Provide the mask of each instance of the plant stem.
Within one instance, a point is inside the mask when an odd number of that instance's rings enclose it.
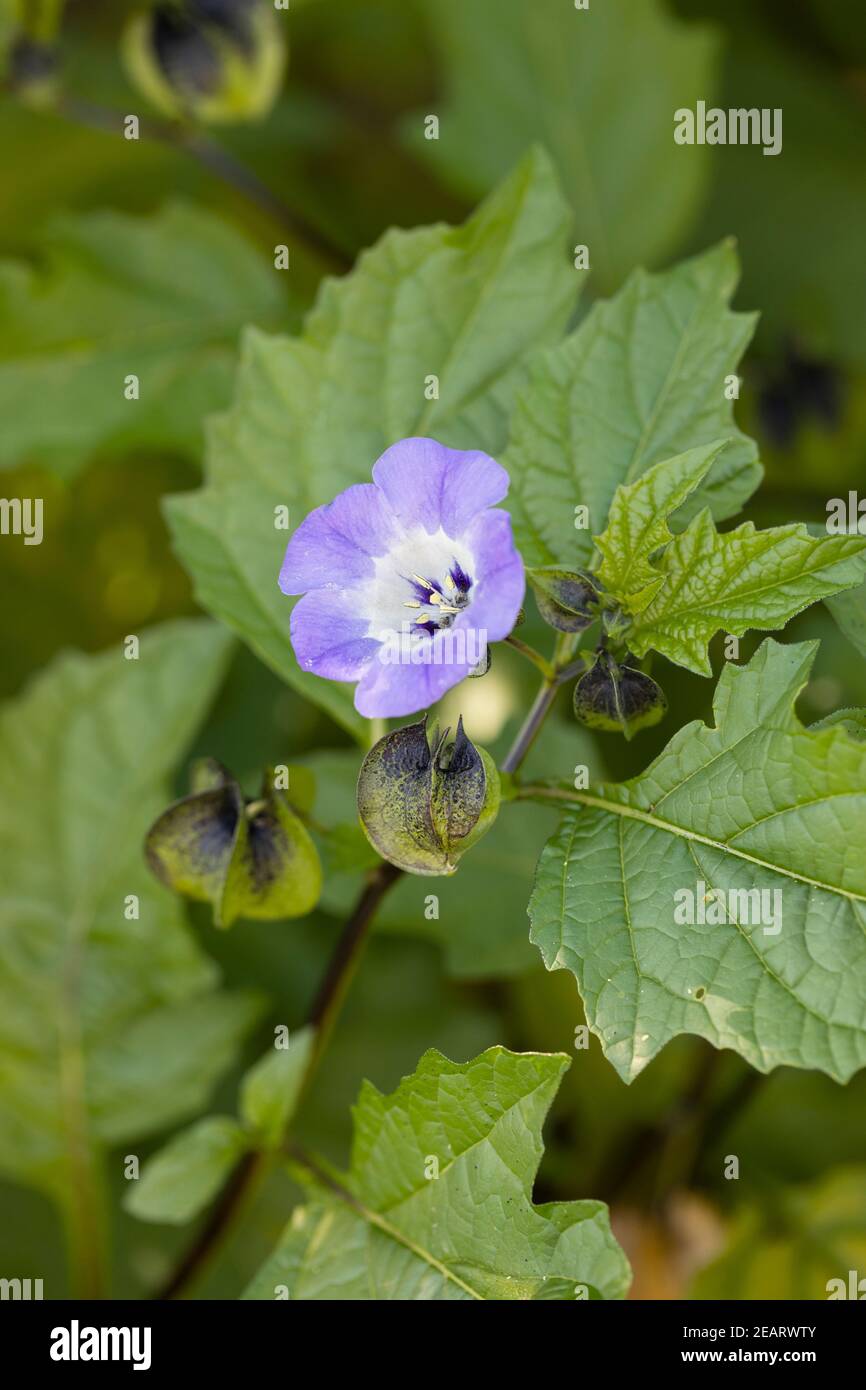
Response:
[[[608,803],[601,803],[599,798],[587,793],[582,793],[565,786],[526,783],[520,786],[516,791],[515,799],[522,800],[555,801],[592,806],[603,805]]]
[[[584,674],[593,659],[581,654],[579,657],[565,666],[557,669],[557,683],[561,685],[566,683],[570,680]]]
[[[250,168],[215,142],[199,132],[187,133],[177,144],[201,165],[227,184],[245,195],[327,264],[332,271],[342,275],[352,269],[352,259],[336,246],[316,227],[293,210],[266,185],[258,177]]]
[[[548,679],[542,684],[524,722],[502,764],[501,769],[502,773],[513,773],[518,770],[528,753],[555,701],[558,691],[558,685],[555,679]]]
[[[506,641],[527,656],[543,671],[544,681],[526,718],[501,766],[501,772],[511,774],[519,769],[552,708],[560,687],[575,674],[575,667],[583,669],[582,658],[577,663],[574,659],[578,638],[573,634],[559,632],[557,636],[553,663],[549,662],[534,649],[512,635]]]
[[[540,670],[546,681],[552,681],[555,673],[552,665],[545,657],[534,648],[512,634],[505,639],[505,643],[510,646],[531,662]]]
[[[252,201],[275,222],[291,234],[336,273],[344,274],[352,268],[352,260],[316,227],[291,208],[277,195],[246,165],[202,132],[179,123],[151,120],[140,123],[140,132],[144,137],[188,154],[210,173]],[[118,136],[122,134],[124,118],[122,114],[76,97],[64,96],[58,99],[55,108],[62,116],[79,124]]]
[[[245,1209],[266,1173],[271,1159],[270,1154],[260,1150],[245,1154],[230,1175],[197,1238],[183,1256],[167,1281],[153,1297],[158,1300],[170,1300],[180,1297],[192,1283],[200,1277],[220,1252],[241,1212]]]
[[[368,744],[369,748],[373,748],[388,732],[388,720],[383,718],[374,718],[369,721],[369,729]]]
[[[70,919],[57,1018],[59,1080],[58,1113],[65,1136],[68,1165],[66,1187],[65,1216],[73,1297],[99,1299],[106,1297],[108,1252],[104,1161],[93,1139],[87,1103],[87,1085],[85,1045],[81,1015],[81,1001],[86,942],[91,923],[86,908],[80,908]]]
[[[108,1252],[106,1205],[102,1156],[96,1153],[88,1146],[86,1152],[73,1152],[64,1212],[68,1250],[72,1297],[89,1300],[106,1298]],[[72,1142],[77,1147],[77,1138]]]
[[[384,861],[374,871],[361,894],[337,944],[308,1015],[307,1023],[316,1030],[313,1048],[304,1076],[301,1089],[303,1095],[317,1069],[356,971],[369,934],[369,927],[381,902],[390,888],[402,875],[403,871],[394,865]]]
[[[375,912],[388,890],[402,875],[403,871],[384,861],[370,876],[341,934],[306,1019],[307,1025],[315,1029],[313,1048],[301,1083],[300,1096],[305,1093],[320,1061],[360,959]],[[153,1297],[163,1300],[179,1297],[201,1275],[219,1251],[274,1160],[272,1152],[251,1151],[241,1159],[228,1179],[199,1234],[165,1284]]]

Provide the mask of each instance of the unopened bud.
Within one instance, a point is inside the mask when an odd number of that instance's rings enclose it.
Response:
[[[277,96],[285,64],[286,50],[278,17],[267,0],[168,0],[131,19],[123,38],[123,55],[131,80],[161,113],[174,118],[191,117],[207,122],[251,121],[266,115]]]
[[[560,631],[578,633],[589,627],[598,615],[599,591],[589,576],[581,572],[550,567],[528,570],[527,576],[533,589],[540,614],[549,625]]]

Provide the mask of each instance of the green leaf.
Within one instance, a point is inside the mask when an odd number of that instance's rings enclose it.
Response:
[[[767,630],[781,627],[808,605],[860,582],[864,575],[866,540],[853,536],[812,537],[803,523],[757,531],[750,521],[728,533],[719,534],[707,509],[667,546],[656,566],[663,583],[629,628],[625,640],[640,658],[652,649],[674,662],[707,677],[712,674],[707,643],[720,630],[740,637],[750,629]]]
[[[515,1054],[496,1046],[467,1064],[454,1064],[437,1051],[426,1052],[415,1072],[387,1096],[365,1081],[355,1113],[355,1133],[350,1174],[333,1182],[319,1171],[304,1170],[315,1195],[311,1204],[296,1211],[277,1249],[253,1281],[245,1298],[273,1299],[278,1285],[287,1286],[291,1300],[401,1300],[536,1299],[550,1286],[558,1299],[575,1298],[578,1285],[592,1298],[623,1298],[629,1282],[628,1262],[610,1232],[606,1206],[593,1200],[532,1205],[531,1191],[543,1150],[541,1128],[569,1061],[564,1055]]]
[[[731,441],[706,484],[692,495],[682,520],[709,504],[717,520],[737,513],[762,477],[753,442],[736,429],[725,387],[753,333],[755,316],[730,312],[728,304],[738,281],[738,261],[732,244],[727,242],[658,276],[636,271],[613,300],[597,303],[573,335],[538,359],[513,417],[509,447],[503,461],[511,472],[512,486],[508,504],[514,518],[518,544],[527,565],[587,565],[593,553],[592,535],[604,527],[617,486],[634,482],[656,462],[727,437]],[[589,509],[589,528],[575,529],[575,507],[580,504]]]
[[[533,347],[557,340],[573,305],[580,277],[570,270],[564,254],[568,215],[549,162],[535,154],[459,230],[444,226],[388,232],[343,281],[326,281],[300,339],[270,338],[254,331],[246,335],[234,407],[210,429],[206,488],[169,502],[169,517],[180,556],[192,574],[200,602],[236,630],[276,672],[361,739],[367,724],[353,708],[352,689],[299,670],[289,643],[290,602],[276,587],[287,535],[274,527],[275,507],[289,506],[293,526],[348,485],[370,480],[372,465],[385,448],[405,436],[428,435],[461,448],[481,447],[494,453],[504,445],[514,392],[524,376],[523,358]],[[425,381],[432,375],[439,377],[439,399],[425,399]]]
[[[810,726],[812,729],[818,730],[839,725],[843,727],[850,737],[858,741],[866,741],[866,709],[850,708],[845,708],[836,711]]]
[[[251,321],[268,327],[285,319],[287,305],[279,274],[243,237],[213,215],[181,204],[171,204],[151,218],[137,218],[109,211],[54,220],[39,246],[41,261],[37,268],[13,261],[0,264],[0,414],[4,421],[0,468],[35,459],[68,476],[82,466],[96,450],[151,447],[200,452],[203,416],[229,401],[239,330]],[[139,400],[125,399],[125,380],[130,374],[139,377]]]
[[[141,845],[147,825],[168,796],[167,780],[221,683],[230,648],[227,638],[207,622],[172,623],[142,634],[139,660],[125,660],[121,645],[98,656],[63,655],[0,714],[0,856],[4,865],[0,902],[0,1169],[16,1179],[87,1201],[100,1151],[108,1144],[128,1141],[182,1120],[201,1107],[259,1009],[251,996],[219,992],[216,971],[186,927],[180,907],[153,881],[145,866]]]
[[[567,968],[575,974],[591,1027],[622,1078],[630,1082],[672,1037],[695,1033],[721,1048],[732,1048],[762,1072],[784,1065],[816,1068],[843,1082],[866,1063],[866,1032],[862,1004],[866,985],[866,861],[859,847],[866,832],[866,748],[838,727],[817,732],[805,729],[794,714],[794,700],[808,678],[817,643],[783,646],[767,639],[746,667],[725,666],[715,694],[715,728],[694,722],[682,728],[645,772],[630,781],[582,794],[562,787],[562,799],[575,803],[542,854],[530,906],[531,936],[549,969]],[[694,924],[677,920],[686,890],[692,897]]]
[[[863,1299],[866,1286],[858,1286],[866,1268],[866,1168],[852,1166],[831,1172],[813,1185],[780,1190],[775,1183],[760,1203],[747,1207],[734,1223],[725,1252],[699,1275],[690,1295],[696,1299],[791,1300]]]
[[[108,1143],[117,1144],[131,1136],[160,1131],[202,1110],[216,1082],[235,1063],[240,1042],[261,1013],[261,1000],[247,993],[215,993],[212,989],[194,997],[183,997],[173,1004],[142,1010],[109,1045],[94,1047],[89,1055],[88,1089],[99,1137]],[[173,913],[166,920],[183,923],[182,915]],[[171,989],[170,981],[163,978],[163,989]]]
[[[337,825],[327,830],[322,837],[323,845],[324,870],[326,882],[331,875],[364,871],[377,866],[380,862],[380,857],[371,845],[360,824],[346,824]]]
[[[605,0],[580,11],[566,0],[427,0],[431,41],[438,46],[445,69],[446,97],[439,141],[423,139],[421,116],[412,117],[412,143],[466,196],[485,192],[535,141],[549,148],[578,218],[576,240],[588,246],[593,272],[605,293],[616,286],[636,263],[655,261],[679,245],[699,205],[710,158],[706,147],[676,147],[673,137],[675,109],[713,98],[718,40],[714,31],[674,20],[656,0]]]
[[[656,464],[634,483],[619,486],[614,496],[605,532],[594,541],[603,559],[595,571],[617,600],[635,614],[645,608],[665,581],[650,561],[652,556],[673,538],[667,520],[702,481],[725,446],[726,441],[718,441]]]
[[[866,657],[866,581],[855,587],[827,599],[827,606],[842,633],[852,644],[862,656]]]
[[[249,1140],[237,1122],[228,1116],[211,1116],[200,1121],[176,1136],[147,1162],[139,1180],[133,1184],[124,1204],[126,1210],[142,1221],[185,1224],[201,1212],[217,1193],[239,1158],[248,1148]]]
[[[272,1047],[247,1073],[243,1080],[241,1094],[241,1114],[246,1124],[267,1148],[277,1148],[295,1109],[304,1075],[311,1053],[314,1037],[314,1031],[306,1026],[293,1035],[287,1048]]]

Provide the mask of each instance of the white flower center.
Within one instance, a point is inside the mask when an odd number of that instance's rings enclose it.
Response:
[[[374,558],[375,574],[360,587],[360,614],[368,619],[368,635],[383,643],[407,630],[412,641],[429,641],[439,630],[450,627],[458,615],[469,606],[474,579],[474,560],[466,545],[449,536],[441,529],[432,534],[418,526],[402,536],[397,544],[385,555]]]

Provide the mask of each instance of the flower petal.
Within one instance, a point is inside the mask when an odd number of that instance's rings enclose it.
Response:
[[[356,614],[354,595],[350,591],[334,589],[316,589],[309,592],[296,604],[291,617],[291,635],[293,648],[301,669],[336,681],[357,681],[375,657],[380,645],[376,639],[367,636],[368,622]]]
[[[511,632],[523,601],[525,590],[525,574],[522,559],[515,549],[508,512],[500,510],[490,510],[480,515],[465,534],[465,540],[475,559],[477,578],[467,615],[476,629],[486,630],[489,642],[503,640]]]
[[[408,438],[392,446],[378,459],[373,469],[374,482],[386,498],[393,512],[406,528],[421,524],[430,534],[441,527],[449,536],[457,537],[465,530],[478,512],[501,501],[507,493],[509,482],[508,473],[488,455],[479,451],[459,451],[450,449],[429,438]]]
[[[428,708],[439,700],[445,692],[469,675],[472,665],[468,662],[438,665],[432,664],[415,665],[373,660],[355,689],[355,708],[364,716],[370,718],[398,717],[415,713]]]
[[[383,494],[374,484],[358,484],[349,487],[333,500],[310,513],[296,529],[288,544],[279,578],[280,589],[286,594],[295,594],[373,575],[374,567],[372,557],[384,554],[393,542],[395,530],[394,517]]]

